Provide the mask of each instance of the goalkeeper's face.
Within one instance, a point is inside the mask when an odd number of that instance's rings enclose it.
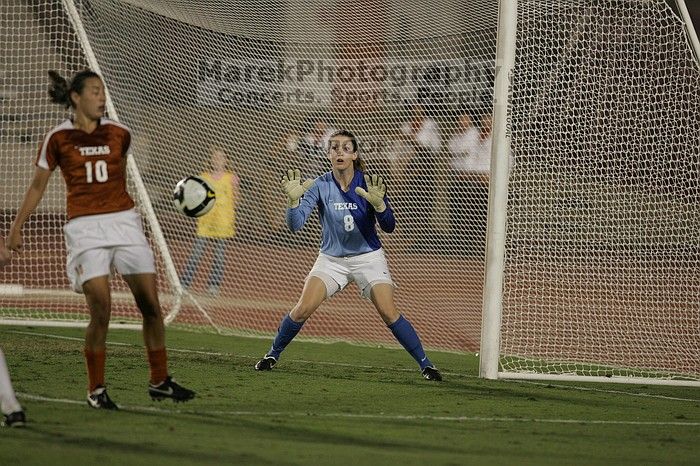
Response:
[[[353,167],[353,162],[356,160],[358,156],[353,139],[349,137],[341,135],[330,138],[328,145],[328,157],[334,169],[343,170]]]

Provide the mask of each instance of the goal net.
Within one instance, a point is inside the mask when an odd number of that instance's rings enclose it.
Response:
[[[195,274],[181,297],[171,279],[160,248],[160,290],[165,314],[176,317],[170,324],[205,330],[213,324],[222,332],[273,335],[282,316],[293,307],[318,253],[321,232],[316,215],[311,217],[301,232],[289,233],[284,223],[286,202],[279,183],[287,168],[300,168],[304,177],[315,177],[331,169],[322,146],[331,128],[346,128],[357,134],[369,172],[384,175],[397,219],[397,231],[381,237],[397,289],[396,306],[415,325],[427,347],[460,351],[475,350],[479,345],[485,238],[490,110],[495,51],[497,7],[493,1],[445,2],[440,8],[426,12],[422,2],[347,1],[277,2],[161,1],[8,1],[0,7],[6,56],[12,58],[0,78],[8,105],[3,108],[2,165],[3,232],[7,230],[31,176],[33,159],[45,132],[66,116],[62,109],[49,103],[46,92],[49,68],[68,76],[96,62],[105,80],[117,117],[134,131],[133,155],[178,278],[185,280],[188,263],[205,246]],[[64,270],[65,256],[61,227],[65,221],[63,179],[55,173],[44,200],[24,228],[25,252],[1,273],[0,313],[5,319],[87,320],[83,296],[69,292]],[[198,222],[177,212],[170,197],[179,178],[209,171],[212,145],[224,150],[241,195],[235,201],[235,235],[216,242],[198,237]],[[394,340],[369,301],[362,299],[353,285],[323,305],[303,329],[300,337],[394,345]],[[463,113],[473,122],[475,148],[486,162],[454,175],[452,160],[467,157],[461,146],[453,156],[448,147]],[[135,306],[122,281],[115,279],[113,321],[139,322]],[[138,205],[144,207],[144,195],[132,186]],[[145,220],[155,247],[157,238]],[[71,17],[71,4],[80,22]]]
[[[700,380],[700,118],[700,68],[681,19],[664,1],[519,1],[511,99],[513,167],[508,185],[508,195],[499,370],[514,377],[532,373],[634,379],[647,378]]]
[[[31,176],[33,159],[45,132],[67,115],[48,101],[46,71],[53,68],[66,75],[97,64],[108,88],[115,116],[132,129],[136,182],[131,185],[158,257],[161,298],[171,325],[247,335],[272,335],[281,317],[293,306],[319,250],[320,228],[314,215],[301,232],[291,233],[284,226],[285,200],[278,182],[287,168],[300,168],[304,177],[316,177],[330,168],[321,147],[331,128],[347,128],[357,134],[368,171],[386,177],[398,230],[381,237],[396,284],[396,307],[414,323],[426,347],[464,352],[480,350],[492,120],[498,14],[497,0],[424,2],[384,0],[287,1],[8,0],[0,6],[5,64],[0,77],[3,127],[0,135],[2,222],[5,233]],[[510,174],[507,209],[499,371],[511,373],[564,373],[700,379],[700,214],[698,154],[700,89],[698,66],[678,12],[663,0],[520,0],[508,127],[511,138]],[[0,318],[84,322],[88,317],[83,297],[67,290],[62,226],[65,220],[63,179],[56,174],[39,209],[24,228],[25,252],[0,274]],[[235,231],[221,240],[208,240],[201,225],[177,212],[170,199],[177,180],[211,170],[212,147],[225,151],[235,187],[230,205]],[[393,345],[395,341],[374,310],[353,285],[321,306],[299,335],[307,338]],[[135,306],[122,281],[115,279],[113,321],[139,322]]]

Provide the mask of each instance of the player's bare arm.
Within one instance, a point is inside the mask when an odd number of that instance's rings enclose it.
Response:
[[[13,251],[19,251],[22,246],[22,238],[21,231],[22,227],[43,197],[45,191],[52,172],[40,167],[36,167],[33,178],[25,195],[21,206],[11,226],[7,240],[7,248]]]

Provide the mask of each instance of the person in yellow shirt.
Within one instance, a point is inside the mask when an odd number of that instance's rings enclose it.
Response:
[[[213,261],[207,284],[209,294],[218,295],[223,279],[226,258],[225,253],[227,241],[235,235],[235,215],[240,196],[240,181],[238,176],[230,169],[226,153],[220,146],[212,146],[210,150],[210,159],[211,169],[202,173],[201,177],[213,188],[216,194],[216,202],[211,211],[198,219],[196,237],[192,251],[187,261],[181,281],[184,288],[189,288],[193,282],[200,261],[204,252],[208,245],[212,247]]]

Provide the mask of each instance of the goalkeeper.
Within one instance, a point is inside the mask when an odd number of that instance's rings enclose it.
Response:
[[[282,180],[282,187],[288,198],[286,222],[291,231],[299,231],[317,206],[323,231],[319,256],[308,275],[300,298],[291,311],[282,320],[269,352],[254,365],[256,370],[270,370],[276,365],[281,353],[301,329],[305,322],[324,301],[355,281],[363,298],[370,299],[384,321],[395,337],[417,362],[425,379],[438,381],[443,380],[440,373],[425,354],[418,335],[410,322],[400,314],[396,308],[393,295],[394,285],[389,272],[387,262],[377,234],[375,224],[388,234],[395,229],[395,219],[386,194],[386,187],[381,177],[364,174],[364,164],[358,153],[358,145],[355,136],[347,130],[336,130],[329,138],[327,154],[333,169],[314,180],[301,181],[300,170],[289,170]]]

